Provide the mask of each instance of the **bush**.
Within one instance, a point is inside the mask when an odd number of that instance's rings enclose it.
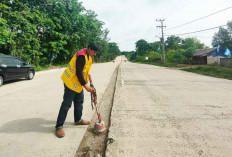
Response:
[[[185,68],[182,70],[192,72],[205,75],[210,76],[221,78],[224,78],[232,80],[232,69],[230,68],[220,67],[220,66],[216,64],[211,64],[213,65],[203,65],[195,67],[189,68]]]
[[[171,62],[181,64],[188,62],[190,60],[191,60],[193,50],[192,52],[192,49],[185,50],[183,49],[179,49],[177,50],[169,50],[166,54],[166,58],[167,62]]]
[[[138,56],[138,59],[137,57],[135,61],[140,62],[144,62],[145,61],[145,57],[143,56]]]
[[[153,51],[150,52],[145,55],[148,56],[149,60],[148,58],[148,62],[156,62],[161,61],[161,54],[157,52]]]

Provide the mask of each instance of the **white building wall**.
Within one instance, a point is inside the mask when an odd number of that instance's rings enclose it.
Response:
[[[222,56],[217,56],[215,57],[211,56],[207,56],[207,64],[212,64],[216,63],[220,64],[220,58],[226,58]]]

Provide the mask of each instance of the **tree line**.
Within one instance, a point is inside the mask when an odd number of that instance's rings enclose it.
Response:
[[[195,38],[186,38],[184,39],[178,36],[169,36],[165,42],[165,49],[166,53],[165,54],[166,62],[172,62],[182,64],[187,63],[190,59],[191,61],[192,53],[196,50],[205,48],[206,46],[197,39]],[[148,61],[155,62],[161,62],[162,50],[162,46],[161,42],[157,41],[152,43],[150,43],[143,39],[139,39],[135,44],[136,47],[136,51],[127,53],[123,52],[129,57],[130,60],[143,61],[145,60],[145,57],[148,57]]]
[[[58,64],[67,63],[74,54],[79,50],[85,47],[87,47],[89,42],[96,41],[100,44],[102,49],[100,53],[96,56],[95,60],[101,62],[113,60],[117,56],[121,54],[117,43],[109,42],[108,34],[109,30],[103,28],[104,22],[97,19],[97,15],[94,11],[85,9],[81,2],[74,0],[1,0],[0,5],[0,53],[17,56],[30,63],[36,66],[41,66],[50,64],[53,57],[54,59],[53,63]]]
[[[207,48],[209,47],[207,47],[196,38],[186,38],[184,39],[178,36],[170,36],[165,40],[166,60],[167,62],[171,62],[181,64],[189,63],[189,62],[192,58],[193,53],[197,50]],[[150,43],[143,39],[139,39],[135,44],[136,50],[132,51],[128,52],[128,51],[121,52],[125,55],[131,60],[141,61],[145,61],[145,56],[148,57],[148,61],[155,62],[161,62],[162,51],[162,47],[161,42],[158,41]],[[212,39],[212,45],[213,47],[217,47],[219,43],[221,49],[226,50],[224,49],[228,48],[232,51],[232,21],[227,22],[227,28],[220,27],[218,32],[215,33]]]

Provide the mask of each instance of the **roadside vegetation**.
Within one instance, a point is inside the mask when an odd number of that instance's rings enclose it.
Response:
[[[135,62],[158,65],[158,66],[175,67],[179,68],[191,64],[192,54],[198,49],[208,48],[196,38],[182,38],[178,36],[169,36],[165,42],[166,58],[165,56],[166,61],[164,64],[161,60],[162,50],[161,41],[155,41],[150,43],[143,39],[138,40],[135,44],[136,50],[134,51],[126,51],[120,52],[118,45],[114,42],[109,42],[110,39],[108,38],[109,30],[103,28],[105,22],[98,20],[97,15],[93,10],[87,10],[78,0],[1,0],[0,5],[0,53],[16,56],[33,65],[37,71],[65,66],[76,52],[81,49],[88,46],[89,42],[95,41],[99,42],[102,48],[101,53],[97,54],[94,59],[95,62],[106,62],[111,61],[117,56],[124,54],[130,61]],[[222,49],[228,48],[232,51],[232,21],[228,21],[227,28],[220,27],[218,31],[214,36],[212,40],[212,46],[216,47],[219,42]]]
[[[216,64],[210,65],[192,65],[192,57],[194,52],[199,49],[209,48],[203,44],[196,38],[186,38],[184,39],[178,36],[169,36],[165,42],[165,47],[166,51],[165,56],[165,63],[161,62],[162,54],[162,47],[160,41],[150,43],[143,39],[138,40],[135,44],[136,51],[129,51],[131,52],[125,51],[121,53],[126,56],[128,60],[138,63],[149,64],[160,66],[171,67],[182,69],[182,70],[196,73],[210,76],[228,79],[232,79],[232,69],[228,68],[220,67],[221,66]],[[217,33],[213,36],[212,43],[212,47],[217,47],[218,43],[220,44],[220,48],[223,49],[228,48],[232,51],[232,21],[228,21],[227,25],[227,29],[220,27]]]
[[[219,78],[223,78],[227,79],[232,80],[232,68],[228,68],[222,67],[216,64],[211,64],[213,65],[201,65],[194,67],[184,68],[180,70],[182,70],[190,72],[193,72],[199,74],[215,77]]]
[[[108,34],[109,30],[103,28],[105,22],[98,20],[97,15],[94,11],[85,9],[81,2],[74,0],[1,0],[0,5],[0,53],[16,56],[24,60],[35,67],[35,69],[40,70],[55,66],[59,66],[67,63],[77,51],[88,46],[88,42],[98,41],[102,48],[101,53],[94,57],[95,62],[104,62],[113,60],[117,56],[121,54],[117,43],[113,42],[109,42]]]
[[[36,72],[41,71],[53,69],[55,69],[67,67],[68,64],[63,64],[61,65],[52,65],[40,66],[36,66],[35,69]]]

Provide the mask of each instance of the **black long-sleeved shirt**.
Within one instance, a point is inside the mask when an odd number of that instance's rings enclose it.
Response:
[[[78,79],[82,86],[84,86],[86,83],[86,81],[84,80],[82,72],[85,64],[85,56],[81,55],[77,57],[76,64],[76,74]],[[88,59],[89,59],[89,55],[87,54]]]

